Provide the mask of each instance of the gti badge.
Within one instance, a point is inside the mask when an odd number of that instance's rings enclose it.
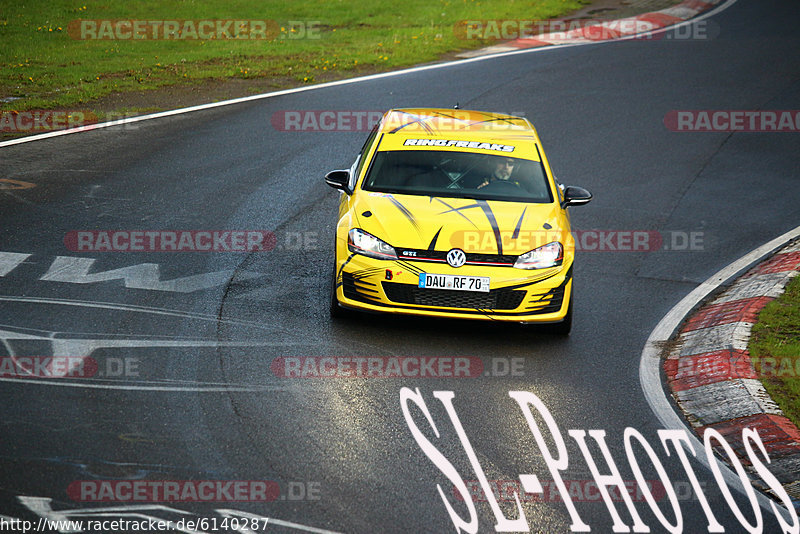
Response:
[[[466,256],[464,252],[460,249],[455,248],[450,250],[447,254],[446,259],[448,264],[452,267],[457,268],[463,266],[466,262]]]

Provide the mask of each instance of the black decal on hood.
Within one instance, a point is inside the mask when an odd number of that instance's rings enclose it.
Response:
[[[411,212],[403,205],[396,199],[392,195],[387,195],[387,198],[398,208],[414,227],[419,232],[419,227],[417,222],[415,218]]]
[[[436,200],[445,205],[449,210],[438,213],[441,215],[452,212],[456,213],[469,222],[470,222],[477,230],[478,226],[461,212],[461,210],[466,209],[480,207],[478,204],[473,204],[457,208],[454,207],[437,197]]]
[[[524,217],[527,207],[525,207],[518,221],[515,229],[512,235],[512,239],[517,239],[519,235]]]
[[[484,200],[477,200],[476,203],[483,209],[484,213],[488,220],[491,226],[496,240],[497,246],[498,254],[503,254],[502,249],[502,240],[498,224],[489,204]]]
[[[438,238],[443,227],[439,227],[441,228],[437,231],[428,247],[428,250],[435,250],[435,246]]]

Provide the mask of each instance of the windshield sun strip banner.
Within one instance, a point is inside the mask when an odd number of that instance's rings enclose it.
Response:
[[[496,151],[508,153],[515,151],[515,146],[478,141],[435,139],[416,139],[410,138],[403,141],[403,146],[427,146],[463,148]]]

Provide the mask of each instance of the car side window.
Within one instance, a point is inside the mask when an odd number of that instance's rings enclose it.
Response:
[[[363,167],[366,161],[366,157],[377,135],[380,124],[378,121],[374,126],[361,149],[351,169],[350,189],[353,189],[357,180],[363,169]]]

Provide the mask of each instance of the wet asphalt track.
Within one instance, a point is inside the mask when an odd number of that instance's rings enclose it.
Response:
[[[708,276],[760,244],[798,225],[800,152],[796,133],[675,133],[666,129],[663,116],[676,109],[797,109],[800,98],[800,35],[795,28],[799,7],[792,1],[742,0],[709,21],[718,32],[713,39],[632,41],[541,51],[340,86],[141,123],[134,128],[89,132],[0,149],[0,177],[34,183],[33,189],[0,191],[0,251],[29,254],[21,264],[0,263],[0,355],[92,355],[107,376],[88,380],[24,380],[0,383],[0,513],[11,517],[36,518],[18,495],[51,498],[53,510],[98,507],[69,499],[67,487],[79,480],[272,480],[281,486],[281,498],[269,503],[168,503],[169,507],[212,518],[224,507],[318,528],[349,532],[446,532],[454,529],[435,487],[440,484],[463,515],[464,506],[452,497],[452,485],[420,450],[403,419],[398,393],[402,387],[420,388],[441,434],[437,440],[417,412],[419,426],[467,480],[476,478],[434,391],[454,391],[454,405],[488,479],[517,480],[523,472],[550,478],[510,390],[528,390],[543,399],[567,440],[570,459],[565,479],[588,480],[592,477],[568,429],[603,429],[624,479],[632,479],[620,438],[625,427],[637,428],[654,447],[659,424],[645,401],[638,380],[639,354],[650,331],[670,308]],[[575,268],[575,326],[569,338],[548,337],[530,328],[372,316],[332,323],[326,311],[337,193],[322,182],[325,171],[349,166],[366,133],[278,132],[269,120],[279,110],[360,110],[418,106],[451,107],[457,100],[464,108],[523,113],[535,123],[559,180],[591,189],[596,198],[586,207],[570,209],[576,229],[647,230],[674,233],[703,232],[700,251],[580,252]],[[500,358],[523,358],[523,376],[440,379],[284,379],[269,367],[275,358],[293,356],[474,356],[490,369]],[[73,253],[63,243],[66,232],[87,229],[266,229],[276,233],[278,248],[264,253]],[[125,287],[121,280],[79,284],[77,275],[51,274],[58,256],[93,258],[92,274],[145,263],[158,264],[161,281],[220,271],[219,278],[201,277],[205,288],[189,292]],[[531,532],[568,532],[570,518],[562,502],[537,502],[524,505]],[[741,530],[707,470],[693,462],[717,518],[732,532]],[[580,517],[596,531],[609,531],[613,520],[600,501],[576,503]],[[687,532],[705,525],[696,500],[680,502]],[[481,532],[495,531],[489,505],[477,503]],[[644,522],[657,532],[663,530],[644,502],[635,503]],[[673,481],[687,481],[679,464],[660,454]],[[108,376],[125,359],[135,365],[125,377]],[[177,518],[174,512],[153,509],[152,516]],[[778,527],[765,510],[766,532]],[[622,503],[616,503],[624,522],[631,523]],[[309,240],[298,251],[297,234]]]

